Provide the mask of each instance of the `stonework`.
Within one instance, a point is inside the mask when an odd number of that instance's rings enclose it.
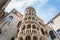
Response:
[[[44,24],[44,21],[35,14],[37,14],[35,9],[32,7],[30,6],[26,8],[24,12],[24,15],[23,15],[15,9],[14,9],[9,13],[5,13],[7,12],[2,11],[2,14],[0,11],[1,14],[0,15],[1,19],[0,17],[0,40],[60,40],[60,35],[59,37],[60,33],[60,30],[59,32],[60,28],[60,24],[59,26],[60,20],[60,13],[51,20],[46,24]],[[4,6],[4,8],[5,8],[5,7]],[[3,17],[1,17],[1,16],[2,16]],[[58,20],[58,21],[57,22],[57,20]],[[52,24],[52,25],[51,26],[51,24]],[[58,27],[57,28],[57,26],[58,26]]]

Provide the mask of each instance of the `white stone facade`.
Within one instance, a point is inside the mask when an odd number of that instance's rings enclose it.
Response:
[[[37,14],[34,8],[30,6],[26,8],[24,12],[24,15],[20,14],[20,12],[19,12],[15,9],[14,9],[1,21],[0,22],[0,40],[59,40],[59,38],[56,33],[54,29],[53,31],[53,28],[50,27],[49,23],[45,25],[43,20],[39,18],[36,14]],[[9,20],[9,18],[10,18],[10,19]]]

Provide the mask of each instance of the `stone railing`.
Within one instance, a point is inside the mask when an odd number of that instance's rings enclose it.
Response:
[[[39,35],[40,33],[38,30],[34,29],[25,29],[27,30],[22,30],[20,33],[20,35],[30,34],[33,35],[31,34],[35,34]]]

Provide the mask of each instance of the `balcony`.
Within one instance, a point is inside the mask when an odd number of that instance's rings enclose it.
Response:
[[[40,32],[38,30],[34,29],[25,29],[27,30],[22,30],[20,33],[20,35],[32,34],[30,35],[35,34],[40,35]]]

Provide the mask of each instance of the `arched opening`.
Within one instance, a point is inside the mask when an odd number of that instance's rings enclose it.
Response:
[[[24,24],[22,30],[26,29],[25,28],[25,25]]]
[[[38,40],[38,37],[37,36],[33,36],[33,40]]]
[[[1,27],[0,29],[0,35],[1,33]]]
[[[52,40],[56,38],[56,37],[53,31],[50,31],[49,33]]]
[[[42,40],[42,37],[40,37],[39,40]]]
[[[31,10],[29,10],[29,15],[31,15]]]
[[[20,37],[19,40],[23,40],[23,37]]]
[[[31,17],[28,17],[28,19],[31,19]]]
[[[26,40],[31,40],[31,38],[28,34],[25,39]]]
[[[38,32],[39,30],[39,28],[37,27]]]
[[[32,19],[34,20],[34,16]]]
[[[22,21],[19,21],[17,26],[19,29],[19,25],[20,25]]]
[[[41,31],[43,35],[45,35],[44,31],[41,27]]]
[[[36,29],[36,25],[32,25],[32,28],[35,29]]]
[[[27,29],[31,28],[31,24],[28,24],[27,27]]]
[[[24,19],[27,20],[27,18]]]
[[[9,23],[13,20],[13,16],[9,16],[7,19],[7,20]]]

